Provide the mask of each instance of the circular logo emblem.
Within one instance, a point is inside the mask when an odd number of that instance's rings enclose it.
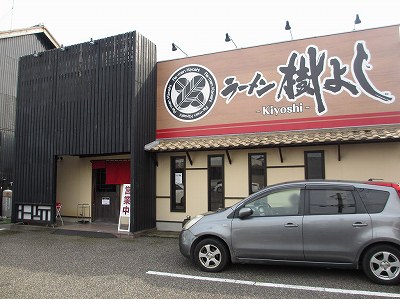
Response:
[[[217,82],[215,77],[210,70],[203,66],[199,65],[186,65],[172,74],[166,84],[164,92],[164,102],[167,109],[171,115],[179,121],[192,122],[201,119],[209,113],[215,104],[217,96]]]

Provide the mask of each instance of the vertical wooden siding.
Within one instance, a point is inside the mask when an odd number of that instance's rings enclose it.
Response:
[[[29,56],[21,58],[17,112],[16,145],[17,159],[16,168],[15,203],[40,203],[53,204],[55,200],[55,158],[60,155],[95,155],[125,153],[132,152],[132,185],[138,190],[134,200],[139,202],[135,215],[143,215],[148,208],[153,212],[147,214],[153,219],[139,219],[142,224],[133,226],[134,229],[141,229],[155,226],[154,170],[144,170],[154,168],[154,163],[144,154],[144,144],[154,140],[155,132],[155,78],[156,50],[154,45],[146,39],[132,32],[95,41],[95,44],[86,43],[67,47],[64,51],[60,49],[44,52],[38,57]],[[136,172],[139,162],[142,169]]]
[[[149,143],[155,140],[156,112],[156,57],[154,54],[156,50],[155,46],[142,36],[138,34],[136,41],[135,75],[136,81],[136,88],[134,96],[136,100],[132,102],[131,115],[132,115],[131,148],[132,157],[131,164],[131,183],[133,187],[133,222],[134,230],[136,231],[156,227],[156,209],[155,192],[156,186],[155,177],[155,165],[150,153],[144,151],[144,146]]]

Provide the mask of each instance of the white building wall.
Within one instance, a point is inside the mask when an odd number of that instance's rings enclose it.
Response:
[[[301,180],[305,178],[304,157],[304,151],[323,150],[325,157],[325,173],[326,179],[350,180],[365,181],[372,177],[387,181],[400,182],[400,142],[391,143],[357,144],[340,145],[340,162],[339,160],[338,149],[337,145],[298,147],[282,148],[283,163],[281,162],[278,148],[270,148],[251,150],[228,150],[232,163],[230,165],[225,151],[219,151],[189,152],[194,165],[190,165],[189,161],[186,157],[186,212],[170,212],[170,156],[185,156],[185,153],[161,153],[157,154],[158,165],[157,170],[157,188],[156,192],[157,200],[157,227],[161,230],[180,230],[182,220],[188,215],[194,216],[201,213],[207,212],[208,205],[207,176],[207,155],[223,154],[225,158],[224,162],[225,188],[225,206],[230,206],[248,196],[248,153],[266,153],[267,159],[267,167],[266,171],[267,185],[294,180]]]

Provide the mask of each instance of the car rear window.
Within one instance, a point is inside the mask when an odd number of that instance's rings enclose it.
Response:
[[[378,213],[382,212],[388,200],[389,196],[389,192],[385,191],[369,189],[360,189],[359,193],[366,208],[368,213]]]

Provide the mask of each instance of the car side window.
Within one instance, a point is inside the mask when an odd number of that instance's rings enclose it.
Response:
[[[382,212],[389,198],[389,192],[379,190],[365,189],[361,189],[363,190],[358,190],[362,200],[369,214],[375,213],[379,213]]]
[[[268,194],[246,204],[244,207],[253,209],[252,217],[279,216],[283,216],[298,215],[300,210],[300,189],[296,188],[297,189],[289,189],[283,190],[273,193]]]
[[[356,203],[353,195],[351,191],[341,190],[335,190],[309,190],[310,214],[313,215],[320,215],[343,214],[351,214],[356,213]]]

